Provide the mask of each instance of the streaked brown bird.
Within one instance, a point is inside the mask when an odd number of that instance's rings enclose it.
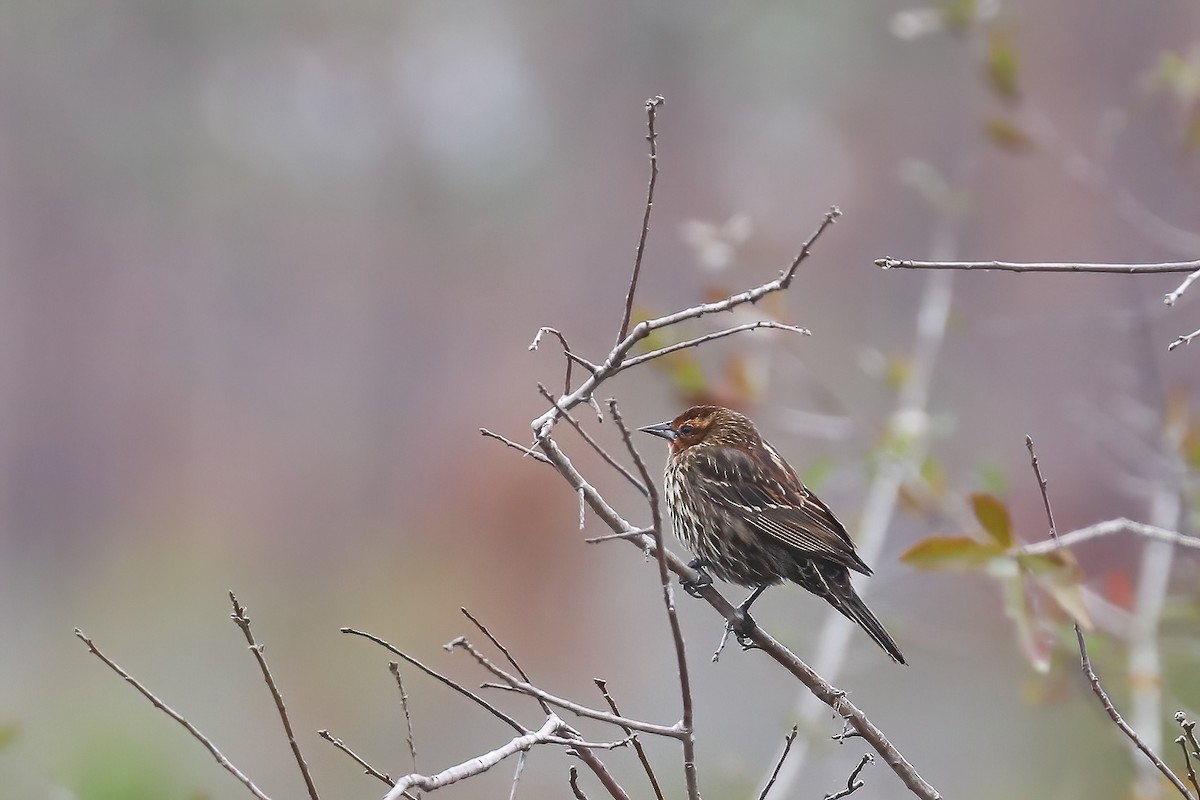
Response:
[[[640,428],[643,432],[667,439],[671,448],[664,476],[667,507],[676,535],[697,558],[689,565],[700,573],[700,582],[685,586],[691,593],[712,582],[705,568],[721,579],[755,590],[739,607],[749,625],[748,608],[767,587],[789,580],[818,595],[859,626],[898,663],[907,663],[895,642],[857,594],[850,581],[850,570],[869,576],[872,572],[857,554],[849,534],[825,504],[804,486],[797,474],[772,445],[765,441],[749,418],[725,407],[707,405],[691,407],[671,421]]]

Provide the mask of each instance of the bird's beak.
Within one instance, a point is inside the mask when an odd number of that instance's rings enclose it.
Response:
[[[670,421],[639,428],[639,431],[671,441],[677,437],[677,433],[671,427]]]

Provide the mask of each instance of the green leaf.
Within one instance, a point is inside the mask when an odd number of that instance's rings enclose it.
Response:
[[[971,537],[950,537],[930,537],[919,542],[901,555],[900,560],[919,569],[936,570],[973,570],[1004,554],[1004,549],[988,543],[983,543]]]
[[[1005,117],[997,116],[992,116],[984,119],[983,130],[989,140],[1002,149],[1011,152],[1025,152],[1034,149],[1034,140],[1013,122]]]
[[[997,544],[1006,549],[1012,547],[1013,541],[1010,517],[1007,509],[1003,502],[993,495],[985,493],[974,493],[969,498],[976,518],[987,533]]]
[[[999,98],[1008,102],[1015,101],[1018,97],[1017,76],[1018,58],[1009,33],[994,28],[989,37],[986,70],[990,85]]]

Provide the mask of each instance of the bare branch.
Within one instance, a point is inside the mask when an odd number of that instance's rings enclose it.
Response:
[[[1184,755],[1188,778],[1198,795],[1200,795],[1200,783],[1191,760],[1193,756],[1200,760],[1200,745],[1197,741],[1194,731],[1196,723],[1188,721],[1185,714],[1181,711],[1177,711],[1174,718],[1184,731],[1183,735],[1176,738],[1176,743],[1180,745]]]
[[[675,650],[682,702],[683,754],[686,787],[690,800],[699,800],[699,794],[696,767],[692,693],[684,641],[676,610],[663,541],[662,522],[657,489],[622,417],[616,399],[608,399],[609,409],[630,454],[649,492],[648,500],[652,516],[655,544],[664,604]]]
[[[551,694],[499,668],[463,637],[458,637],[445,645],[446,649],[461,648],[467,652],[485,669],[503,681],[505,685],[485,684],[487,688],[504,688],[538,698],[550,704],[570,711],[578,715],[652,734],[682,739],[683,731],[679,725],[671,726],[658,725],[615,715],[578,704]]]
[[[573,765],[569,769],[569,785],[576,800],[588,800],[587,796],[583,792],[577,784],[578,774],[577,770]]]
[[[1164,303],[1169,306],[1173,306],[1177,301],[1200,276],[1200,268],[1188,275],[1180,285],[1174,290],[1166,294],[1164,298]]]
[[[774,785],[779,772],[789,753],[798,733],[798,727],[794,725],[790,732],[785,738],[785,742],[782,752],[770,777],[760,794],[758,800],[765,800],[771,789]]]
[[[647,775],[657,800],[665,800],[662,791],[655,774],[639,738],[626,726],[621,726],[625,733],[630,735],[630,740]],[[608,692],[606,681],[596,678],[594,682],[614,714],[620,717],[621,713],[615,701]]]
[[[282,696],[274,680],[263,654],[263,647],[256,642],[252,633],[250,619],[231,590],[229,596],[233,609],[231,618],[242,631],[257,662],[277,708],[292,752],[303,778],[311,800],[319,800],[319,795],[295,737]]]
[[[1087,678],[1092,689],[1108,715],[1118,727],[1133,743],[1176,788],[1186,800],[1196,800],[1186,786],[1152,749],[1147,746],[1129,724],[1124,721],[1101,684],[1091,664],[1084,635],[1078,623],[1073,623],[1081,659],[1081,669]],[[1057,539],[1057,533],[1047,489],[1048,482],[1043,477],[1031,437],[1027,435],[1025,442],[1031,458],[1031,464],[1041,493],[1049,527],[1050,539]]]
[[[839,800],[848,796],[864,786],[866,782],[858,780],[858,776],[866,765],[873,762],[873,756],[869,753],[863,755],[858,765],[851,773],[848,778],[846,789],[840,791],[834,794],[826,795],[824,800]]]
[[[499,434],[493,432],[486,428],[480,428],[480,433],[486,437],[495,439],[520,452],[525,456],[529,456],[542,463],[550,463],[546,456],[534,450],[530,447],[523,446]]]
[[[585,538],[585,543],[593,544],[618,539],[634,540],[635,539],[643,539],[648,535],[653,534],[653,528],[639,528],[617,533],[608,534],[595,537]]]
[[[492,634],[490,630],[464,607],[460,607],[460,611],[481,631],[504,656],[524,682],[531,683],[530,678],[504,645]],[[552,713],[548,703],[538,697],[538,702],[544,713],[548,716]]]
[[[566,367],[564,385],[564,394],[570,393],[571,389],[571,375],[572,361],[575,360],[574,355],[564,335],[557,329],[550,327],[540,327],[528,349],[531,351],[537,350],[541,339],[544,334],[549,333],[555,335],[559,340],[562,346],[567,363]],[[594,365],[587,365],[590,371],[594,371]],[[588,362],[581,362],[585,364]]]
[[[224,756],[216,746],[189,721],[167,705],[115,662],[102,653],[80,629],[76,628],[73,633],[87,646],[88,650],[139,692],[155,707],[180,724],[209,751],[221,767],[225,769],[247,788],[253,796],[259,800],[271,800],[253,782]]]
[[[617,471],[641,493],[645,496],[649,496],[649,491],[644,483],[640,481],[631,473],[614,457],[593,438],[569,412],[564,412],[563,417],[595,452],[610,466]],[[554,398],[543,385],[539,383],[538,388],[541,394],[551,403],[555,402]]]
[[[1172,351],[1178,347],[1189,343],[1198,336],[1200,336],[1200,330],[1198,330],[1186,335],[1182,335],[1168,345],[1168,351]]]
[[[1031,555],[1046,553],[1076,545],[1094,538],[1127,531],[1151,540],[1161,541],[1184,547],[1200,549],[1200,538],[1186,535],[1175,531],[1122,518],[1104,521],[1060,535],[1055,538],[1014,548],[1013,554]]]
[[[371,634],[348,627],[341,627],[340,632],[358,636],[369,640],[381,646],[440,682],[472,700],[518,732],[524,734],[528,733],[528,729],[481,697],[449,678],[441,674],[400,650],[383,639]]]
[[[1192,272],[1200,269],[1200,260],[1195,261],[1140,264],[1112,263],[1037,263],[986,261],[977,262],[949,261],[944,262],[930,261],[900,260],[888,257],[875,259],[875,264],[883,269],[954,270],[972,270],[981,271],[992,270],[1018,272],[1052,272],[1129,274],[1168,273]]]
[[[416,788],[426,791],[432,791],[470,777],[481,774],[510,756],[528,751],[531,747],[545,743],[552,737],[562,724],[561,720],[551,714],[540,729],[514,738],[502,746],[431,776],[426,776],[414,773],[401,778],[385,796],[384,800],[396,800],[407,793],[409,789]]]
[[[327,741],[346,754],[363,768],[365,774],[371,775],[391,787],[395,782],[388,773],[377,770],[348,747],[342,739],[334,736],[326,729],[322,729],[317,732],[320,737]],[[404,795],[411,800],[417,800],[412,795],[406,794]]]
[[[518,761],[511,787],[509,800],[516,800],[517,790],[518,784],[524,769],[528,752],[523,750],[518,758]]]
[[[648,184],[647,195],[633,270],[627,294],[623,316],[617,337],[618,343],[626,337],[631,319],[634,299],[649,230],[650,219],[653,206],[654,192],[659,171],[657,159],[656,135],[655,126],[657,108],[663,104],[664,100],[663,96],[655,96],[646,101],[649,155],[651,170]]]
[[[764,328],[784,330],[807,336],[812,335],[809,329],[768,320],[760,320],[755,322],[737,326],[705,335],[658,349],[627,360],[622,364],[622,369],[626,369],[686,348],[694,347],[707,342],[741,332]]]
[[[778,278],[746,291],[731,295],[719,301],[701,304],[661,317],[644,321],[635,326],[625,338],[621,339],[594,373],[570,394],[561,398],[547,411],[532,422],[531,427],[541,446],[548,437],[552,427],[564,411],[570,411],[580,403],[589,401],[595,388],[605,380],[625,368],[623,362],[626,356],[635,345],[654,331],[688,320],[733,309],[743,304],[756,302],[766,295],[788,289],[800,265],[811,253],[811,247],[824,232],[842,214],[837,207],[832,207],[825,215],[816,230],[803,245],[789,266]]]
[[[408,696],[405,690],[398,663],[389,661],[389,669],[397,683],[402,709],[404,715],[406,731],[406,740],[409,750],[413,766],[413,772],[417,771],[417,755],[413,727],[408,704]]]

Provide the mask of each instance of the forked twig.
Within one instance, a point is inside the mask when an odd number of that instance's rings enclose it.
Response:
[[[649,155],[651,169],[641,229],[636,252],[634,265],[625,303],[624,313],[617,338],[618,343],[626,337],[631,319],[634,299],[649,230],[650,220],[653,204],[655,187],[659,171],[657,159],[657,149],[655,125],[657,109],[664,101],[663,96],[655,96],[646,101]]]

